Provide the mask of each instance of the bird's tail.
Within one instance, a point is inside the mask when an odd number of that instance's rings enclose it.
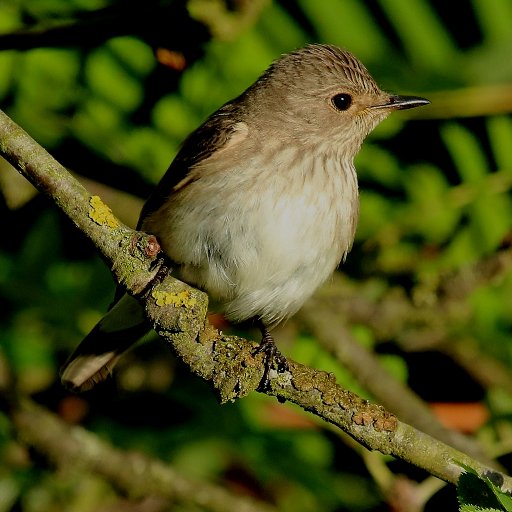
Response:
[[[129,349],[134,343],[150,330],[150,326],[143,314],[143,309],[135,298],[125,294],[121,298],[82,341],[61,370],[61,381],[66,388],[77,392],[89,390],[96,384],[106,378],[123,353]]]

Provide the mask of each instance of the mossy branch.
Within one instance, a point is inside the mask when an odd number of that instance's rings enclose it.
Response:
[[[194,373],[211,382],[221,402],[237,399],[256,389],[263,375],[263,354],[254,355],[254,343],[241,338],[224,335],[211,327],[205,319],[207,310],[207,298],[205,294],[168,276],[152,288],[151,282],[156,272],[155,238],[149,235],[131,230],[119,222],[101,201],[93,197],[55,160],[0,110],[0,153],[41,191],[49,194],[80,230],[90,238],[110,265],[117,280],[131,293],[139,297],[154,328]],[[496,474],[495,470],[400,421],[382,407],[371,403],[338,386],[333,375],[289,361],[289,371],[281,373],[271,372],[268,393],[282,401],[288,400],[340,428],[366,447],[403,459],[449,482],[455,483],[462,471],[460,463],[473,468],[480,474]],[[512,478],[499,474],[504,489],[512,489]]]

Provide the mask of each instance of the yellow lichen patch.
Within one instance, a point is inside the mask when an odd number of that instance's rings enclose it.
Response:
[[[113,214],[111,209],[102,201],[100,197],[95,195],[91,197],[89,202],[91,207],[88,214],[91,219],[98,224],[102,226],[107,226],[111,228],[115,228],[119,227],[119,222]]]
[[[173,305],[176,307],[180,307],[183,306],[187,308],[191,308],[197,303],[196,299],[190,296],[190,292],[186,290],[178,293],[174,293],[159,291],[153,291],[152,294],[153,298],[155,299],[158,306]]]

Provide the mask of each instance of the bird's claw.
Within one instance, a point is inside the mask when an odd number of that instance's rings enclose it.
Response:
[[[277,347],[271,335],[267,331],[263,332],[263,337],[255,352],[255,354],[263,353],[265,357],[264,360],[264,372],[257,390],[262,392],[267,391],[270,387],[270,370],[274,368],[279,372],[285,372],[289,370],[289,366],[285,356],[283,356]]]

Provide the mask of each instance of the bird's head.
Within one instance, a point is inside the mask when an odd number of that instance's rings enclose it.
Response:
[[[382,91],[362,63],[349,52],[331,45],[311,45],[285,55],[274,62],[251,89],[256,99],[255,105],[267,118],[265,122],[305,144],[327,142],[336,145],[341,145],[348,154],[355,155],[367,134],[394,110],[413,108],[430,103],[426,99],[413,96],[397,96]]]

